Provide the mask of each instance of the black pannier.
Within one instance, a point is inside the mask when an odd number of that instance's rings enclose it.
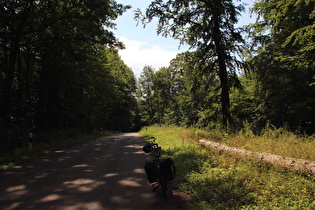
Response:
[[[156,169],[157,166],[160,166],[161,179],[163,176],[166,180],[167,181],[173,180],[175,176],[176,172],[174,163],[172,159],[170,158],[166,158],[168,159],[164,159],[149,161],[145,163],[145,172],[146,172],[149,183],[157,182],[158,180],[158,175]]]
[[[160,171],[163,176],[164,174],[167,181],[173,180],[176,174],[175,166],[173,160],[170,158],[166,158],[168,159],[163,159],[163,161],[161,163],[160,167]]]
[[[150,162],[146,162],[145,165],[145,172],[146,172],[149,183],[157,182],[158,178],[157,176],[157,172],[155,170],[155,165],[154,161],[148,161]]]

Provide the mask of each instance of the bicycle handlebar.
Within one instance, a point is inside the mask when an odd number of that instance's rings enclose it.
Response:
[[[148,139],[152,139],[156,140],[156,137],[151,137]]]
[[[156,152],[156,157],[160,157],[160,153],[159,153],[161,149],[162,148],[158,146],[158,143],[156,143],[156,137],[151,137],[148,139],[152,139],[154,140],[150,143],[148,143],[143,147],[143,151],[147,153],[151,152],[152,151]]]
[[[151,141],[150,146],[151,144],[152,148],[154,148],[158,146],[158,143],[156,143],[156,137],[151,137],[148,139],[153,139],[153,141]]]

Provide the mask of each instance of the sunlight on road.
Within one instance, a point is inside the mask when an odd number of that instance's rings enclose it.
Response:
[[[133,172],[135,173],[144,174],[145,172],[143,168],[136,168],[136,170],[135,168]]]
[[[90,192],[99,187],[105,184],[105,182],[101,181],[97,181],[90,179],[76,179],[78,180],[64,182],[63,185],[66,185],[66,188],[71,189],[76,188],[76,190],[83,192]]]
[[[42,157],[6,171],[0,171],[0,210],[23,209],[62,209],[66,210],[89,209],[127,209],[131,210],[146,209],[154,210],[155,209],[177,209],[176,203],[170,199],[165,204],[160,190],[153,191],[147,182],[143,166],[148,156],[141,150],[144,142],[138,133],[132,133],[130,134],[118,134],[110,137],[91,140],[65,149],[50,153]]]
[[[141,187],[141,184],[138,182],[142,180],[137,179],[139,180],[135,179],[137,178],[132,177],[129,178],[121,180],[118,181],[119,184],[126,186],[137,187]]]
[[[48,202],[57,200],[61,198],[62,197],[56,194],[53,194],[49,195],[45,197],[38,201],[41,202]]]
[[[26,185],[18,185],[20,186],[16,186],[7,188],[6,192],[10,192],[21,191],[26,189]]]
[[[107,174],[106,174],[102,177],[106,178],[120,175],[117,173],[109,173]]]

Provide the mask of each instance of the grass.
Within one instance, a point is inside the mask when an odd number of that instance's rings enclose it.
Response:
[[[220,152],[205,149],[196,144],[196,140],[203,138],[216,141],[238,147],[245,147],[259,151],[269,150],[268,152],[300,157],[305,157],[312,156],[311,151],[304,152],[303,143],[307,142],[311,145],[313,139],[299,138],[290,133],[286,133],[282,131],[277,134],[275,130],[269,130],[269,136],[266,135],[267,131],[261,136],[256,136],[243,132],[237,135],[229,136],[216,131],[205,131],[198,129],[187,129],[176,127],[149,127],[139,132],[143,137],[153,136],[157,137],[157,141],[162,148],[162,155],[172,157],[175,163],[177,170],[177,176],[173,184],[176,189],[187,193],[191,196],[191,200],[187,203],[188,209],[315,209],[315,177],[297,174],[268,164],[258,159],[254,159],[250,160]],[[293,143],[296,149],[291,149]]]
[[[28,146],[28,141],[23,142],[23,146],[22,147],[9,152],[4,152],[0,153],[0,170],[5,170],[25,161],[38,157],[46,153],[77,143],[90,139],[97,138],[103,136],[107,136],[117,133],[113,131],[96,131],[92,133],[88,134],[79,132],[76,130],[68,130],[64,131],[55,131],[37,134],[35,134],[34,139],[33,148],[30,152]]]
[[[251,150],[258,152],[265,152],[277,155],[281,155],[287,157],[303,159],[315,161],[315,136],[298,136],[293,133],[282,128],[278,129],[270,126],[263,130],[261,136],[256,136],[249,132],[248,129],[244,129],[236,135],[232,136],[228,139],[223,141],[226,145]]]

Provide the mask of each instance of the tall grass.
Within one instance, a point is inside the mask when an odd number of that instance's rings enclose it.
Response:
[[[276,128],[271,125],[267,124],[266,128],[262,131],[261,135],[257,136],[253,135],[247,126],[236,135],[230,136],[224,143],[231,146],[242,148],[259,152],[264,152],[271,153],[277,155],[282,155],[282,156],[295,158],[304,159],[315,161],[315,136],[298,136],[284,128]]]
[[[209,132],[198,129],[187,129],[175,127],[149,127],[142,130],[140,133],[143,137],[153,136],[157,137],[157,141],[162,148],[164,156],[171,156],[174,160],[177,170],[177,176],[174,182],[174,186],[177,190],[185,192],[191,196],[191,200],[186,205],[191,209],[315,209],[315,176],[303,176],[268,164],[258,159],[247,160],[238,156],[234,156],[224,153],[205,149],[196,144],[197,139],[202,138],[220,141],[235,146],[242,146],[246,145],[250,148],[254,148],[258,150],[263,150],[270,147],[269,145],[278,141],[286,141],[279,136],[272,138],[274,130],[270,130],[268,137],[263,135],[257,138],[253,135],[249,138],[244,137],[249,135],[244,133],[232,137],[224,135],[216,131]],[[291,133],[289,136],[295,144],[300,141],[304,142],[309,140],[290,137]],[[281,150],[274,149],[269,151],[280,151],[286,146],[279,143]],[[252,140],[256,138],[265,141],[266,145],[258,140]]]

